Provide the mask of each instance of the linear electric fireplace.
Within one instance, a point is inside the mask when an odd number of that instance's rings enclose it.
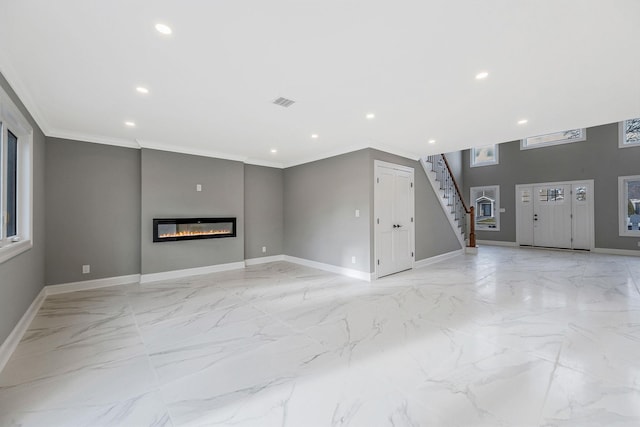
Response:
[[[171,219],[153,219],[153,242],[158,242],[215,238],[236,237],[236,218],[173,218]]]

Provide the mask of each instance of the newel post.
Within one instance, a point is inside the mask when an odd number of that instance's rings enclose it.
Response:
[[[470,218],[470,224],[469,243],[469,247],[473,247],[472,248],[476,247],[475,226],[475,221],[474,206],[470,206],[470,212],[469,210]]]

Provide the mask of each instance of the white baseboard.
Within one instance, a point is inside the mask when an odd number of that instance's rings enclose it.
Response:
[[[138,283],[140,280],[140,274],[113,277],[91,280],[66,283],[67,284],[48,285],[44,288],[47,295],[53,295],[78,291],[88,290],[120,285],[134,283]]]
[[[414,268],[420,268],[440,262],[461,255],[465,253],[464,249],[457,250],[431,257],[414,262]]]
[[[332,265],[295,257],[286,255],[284,255],[284,261],[318,269],[362,280],[371,282],[374,273],[369,273]]]
[[[505,241],[483,240],[477,240],[476,243],[478,245],[495,246],[514,247],[518,247],[519,245],[515,242]]]
[[[630,256],[640,256],[640,250],[630,250],[620,249],[598,248],[594,248],[591,252],[597,253],[617,255]]]
[[[241,269],[245,267],[244,261],[236,262],[209,266],[163,272],[146,274],[142,274],[140,277],[140,283],[146,283],[154,281],[166,280],[194,276],[237,269]]]
[[[275,255],[273,256],[268,256],[249,259],[245,259],[245,265],[248,266],[261,264],[280,261],[284,261],[285,260],[284,255]]]
[[[6,364],[15,350],[35,317],[46,297],[46,291],[44,287],[33,301],[27,310],[23,315],[12,331],[0,347],[0,372],[3,370]]]

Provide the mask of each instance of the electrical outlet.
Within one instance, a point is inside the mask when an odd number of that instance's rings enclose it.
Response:
[[[196,190],[197,192],[201,192],[202,190],[202,186],[201,184],[197,184],[196,186]]]
[[[90,265],[82,265],[82,274],[86,274],[90,273]]]
[[[358,218],[360,217],[360,211],[361,210],[357,209],[355,211],[355,217]]]
[[[262,249],[262,253],[266,253],[266,246],[263,246]]]
[[[354,256],[352,256],[351,260],[352,264],[356,264],[356,257]]]

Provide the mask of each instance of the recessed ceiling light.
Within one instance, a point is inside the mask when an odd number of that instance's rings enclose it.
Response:
[[[155,29],[162,34],[167,35],[173,34],[172,33],[172,29],[168,26],[164,24],[160,23],[159,23],[155,25]]]
[[[433,144],[437,141],[435,139],[431,139],[429,140],[428,141],[429,144]]]
[[[274,154],[277,153],[278,150],[276,149],[271,149],[270,152]]]
[[[487,78],[489,74],[488,72],[479,72],[475,77],[476,79],[481,80]]]
[[[143,94],[148,94],[149,92],[149,91],[146,87],[138,86],[137,88],[136,86],[136,91]]]
[[[366,118],[370,120],[375,118],[375,114],[371,113],[367,113],[369,114],[366,114]]]
[[[526,124],[529,121],[526,119],[522,119],[517,122],[520,125]]]
[[[135,122],[131,121],[125,121],[125,123],[124,124],[129,127],[134,127],[136,126]]]
[[[317,134],[313,134],[312,133],[311,138],[315,139],[319,138],[319,135]]]

